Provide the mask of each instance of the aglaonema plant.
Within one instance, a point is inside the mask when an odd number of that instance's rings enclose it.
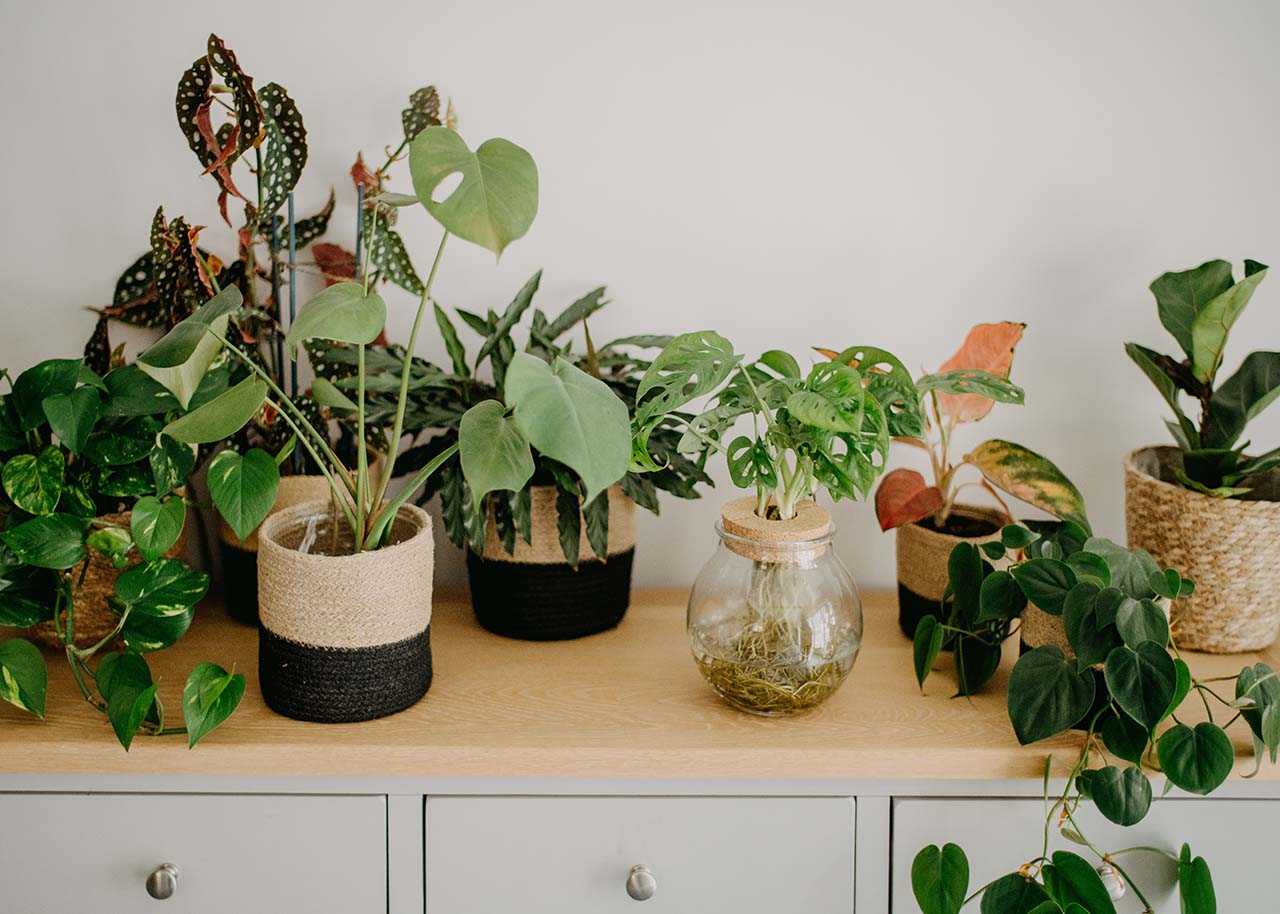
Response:
[[[11,390],[0,398],[0,522],[0,625],[24,628],[51,621],[76,683],[86,702],[106,716],[126,751],[139,731],[149,735],[186,734],[191,747],[227,719],[244,695],[245,677],[212,663],[199,664],[188,676],[183,691],[183,725],[171,725],[144,654],[168,647],[183,636],[208,588],[209,576],[165,555],[180,539],[188,512],[180,490],[195,462],[194,451],[163,431],[167,419],[182,412],[176,399],[134,366],[118,367],[102,378],[80,360],[58,359],[41,362],[14,378],[0,371]],[[16,637],[0,643],[0,697],[42,719],[46,713],[47,671],[43,655],[31,641]],[[110,561],[119,571],[108,605],[118,618],[115,628],[94,645],[76,637],[78,591],[92,561]],[[127,527],[108,519],[123,508],[131,513]],[[208,392],[197,389],[192,396],[197,403]]]
[[[1051,644],[1023,653],[1008,680],[1008,712],[1017,740],[1026,746],[1071,731],[1079,737],[1080,751],[1067,761],[1063,789],[1050,791],[1053,758],[1045,760],[1045,828],[1030,838],[1026,859],[1011,861],[1010,872],[970,893],[966,854],[956,844],[922,849],[911,870],[917,903],[926,914],[956,914],[965,903],[980,898],[983,911],[1032,911],[1038,914],[1115,914],[1114,897],[1132,890],[1148,913],[1154,910],[1148,894],[1125,868],[1130,856],[1164,856],[1177,871],[1182,910],[1188,914],[1213,914],[1216,904],[1208,863],[1183,844],[1180,849],[1138,846],[1107,850],[1089,837],[1081,807],[1090,803],[1108,821],[1127,828],[1145,819],[1155,795],[1148,771],[1162,771],[1166,785],[1204,796],[1216,790],[1230,774],[1236,757],[1227,729],[1240,720],[1251,730],[1257,763],[1280,752],[1280,683],[1265,663],[1244,667],[1236,677],[1198,678],[1171,639],[1167,606],[1194,591],[1194,584],[1172,569],[1161,569],[1149,554],[1089,535],[1076,522],[1005,526],[997,543],[956,545],[950,560],[950,589],[955,598],[948,620],[924,619],[913,644],[916,675],[923,686],[946,639],[957,640],[957,671],[963,695],[977,690],[999,663],[999,640],[1029,604],[1061,619],[1073,657]],[[965,672],[965,643],[981,644],[985,666]],[[1049,848],[1054,832],[1082,848],[1080,854]],[[1187,705],[1205,710],[1199,723],[1190,718]],[[1234,682],[1234,694],[1220,695],[1221,682]],[[997,571],[992,561],[1009,558],[1009,566]]]
[[[925,452],[929,456],[932,483],[916,470],[901,467],[886,474],[874,497],[877,516],[883,530],[929,519],[937,530],[947,530],[959,494],[965,487],[980,486],[996,500],[1008,522],[1014,517],[997,489],[1062,519],[1085,523],[1084,501],[1080,493],[1050,460],[1016,443],[994,439],[979,444],[957,461],[953,438],[959,425],[979,421],[990,413],[996,403],[1023,403],[1023,391],[1008,381],[1015,349],[1026,326],[1015,321],[976,325],[970,331],[960,349],[935,372],[917,379],[912,394],[916,401],[913,411],[925,418],[920,432],[895,436],[895,440]],[[960,482],[960,471],[967,466],[978,470],[979,481]],[[827,349],[817,350],[835,361],[846,361],[849,354]],[[954,392],[957,383],[965,384],[963,392]]]
[[[1166,355],[1134,343],[1125,343],[1125,350],[1161,394],[1175,418],[1165,422],[1182,453],[1183,467],[1175,470],[1182,485],[1210,496],[1229,498],[1249,494],[1248,479],[1280,466],[1280,446],[1252,458],[1244,454],[1251,442],[1240,442],[1251,421],[1280,396],[1280,351],[1255,351],[1246,356],[1234,374],[1218,383],[1229,333],[1267,273],[1266,265],[1245,259],[1243,279],[1235,281],[1230,262],[1214,259],[1188,271],[1164,273],[1151,284],[1161,322],[1182,351],[1183,358]],[[1185,394],[1199,409],[1195,422],[1185,413],[1182,398]]]

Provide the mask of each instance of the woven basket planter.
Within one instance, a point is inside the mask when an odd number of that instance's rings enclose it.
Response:
[[[111,560],[92,548],[88,552],[87,568],[81,580],[79,564],[70,571],[78,585],[74,591],[74,641],[78,647],[92,647],[116,629],[120,617],[110,609],[107,601],[115,592],[116,581],[121,572],[141,563],[141,558],[134,552],[126,568],[116,569]],[[30,629],[32,639],[43,647],[54,650],[62,650],[53,621],[46,621]],[[120,512],[100,516],[97,520],[100,525],[130,529],[131,512]],[[178,540],[164,555],[170,558],[185,559],[190,516]]]
[[[517,536],[514,554],[508,554],[490,520],[482,558],[468,550],[467,561],[473,608],[478,621],[487,630],[506,637],[539,641],[572,639],[611,629],[621,621],[629,604],[635,540],[635,504],[616,484],[608,490],[609,511],[608,554],[603,560],[592,552],[584,526],[580,534],[579,564],[576,570],[565,561],[557,529],[556,490],[554,486],[534,486],[531,490],[531,543]]]
[[[218,516],[218,533],[223,579],[223,598],[229,614],[238,621],[253,625],[258,625],[258,580],[257,565],[259,542],[259,531],[255,530],[242,544],[228,524]],[[272,514],[305,502],[329,500],[332,494],[324,475],[282,476]]]
[[[1040,609],[1033,604],[1028,603],[1021,614],[1019,628],[1021,653],[1043,646],[1055,646],[1061,649],[1065,657],[1070,660],[1076,659],[1067,637],[1063,616],[1050,614]],[[1170,601],[1160,598],[1156,603],[1169,615],[1171,608]],[[1100,671],[1103,665],[1097,663],[1093,668]]]
[[[335,531],[329,499],[303,503],[270,515],[260,529],[258,556],[259,629],[259,679],[265,701],[274,711],[294,719],[331,723],[361,721],[386,716],[412,706],[426,694],[432,679],[430,636],[434,548],[431,519],[423,510],[409,504],[401,508],[393,526],[388,547],[350,555],[350,532],[340,515],[336,532],[338,549],[332,550]],[[312,551],[323,549],[337,553],[301,552],[298,547],[310,538]]]
[[[948,561],[953,548],[964,541],[978,545],[999,539],[1003,516],[997,509],[957,504],[951,515],[991,525],[992,533],[975,537],[965,537],[934,530],[917,523],[898,527],[896,531],[896,545],[900,628],[909,637],[914,637],[915,629],[925,615],[937,616],[941,613],[942,599],[948,584]]]
[[[1126,524],[1129,547],[1146,549],[1163,568],[1174,568],[1197,584],[1193,596],[1180,602],[1173,615],[1174,639],[1180,648],[1220,653],[1255,651],[1271,645],[1280,633],[1280,472],[1246,481],[1255,490],[1242,499],[1220,499],[1198,493],[1177,484],[1174,471],[1181,468],[1181,454],[1175,447],[1148,447],[1132,452],[1125,462]]]

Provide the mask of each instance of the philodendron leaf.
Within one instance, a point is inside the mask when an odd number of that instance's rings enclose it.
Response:
[[[1061,649],[1055,646],[1048,645],[1031,650],[1019,659],[1011,674],[1008,689],[1008,712],[1019,742],[1025,745],[1053,736],[1067,729],[1087,714],[1094,700],[1096,685],[1092,673],[1079,671],[1075,663],[1066,659]]]
[[[514,422],[528,442],[542,454],[567,466],[577,474],[585,486],[585,501],[589,501],[627,472],[631,456],[631,438],[627,407],[605,383],[586,374],[561,357],[551,366],[526,353],[516,352],[513,357],[506,378],[506,399],[514,411]]]
[[[1230,739],[1222,728],[1212,723],[1202,722],[1193,728],[1183,724],[1178,724],[1166,731],[1157,742],[1157,754],[1162,770],[1173,784],[1189,792],[1204,795],[1211,793],[1227,779],[1234,764],[1234,752]]]
[[[135,735],[155,702],[158,687],[145,660],[139,654],[127,652],[110,654],[103,658],[97,671],[97,685],[106,703],[106,713],[121,745],[128,750]]]
[[[1151,573],[1159,573],[1159,566],[1148,553],[1140,549],[1130,550],[1104,537],[1090,537],[1084,544],[1085,551],[1102,557],[1110,569],[1112,585],[1134,599],[1148,598],[1155,595],[1150,586]]]
[[[923,914],[958,914],[967,894],[969,879],[969,866],[965,852],[958,846],[950,843],[941,848],[931,845],[921,850],[914,859],[911,868],[911,882],[914,896]]]
[[[213,663],[204,663],[193,669],[184,686],[183,695],[184,722],[188,733],[189,748],[193,747],[228,718],[243,698],[247,682],[242,674],[232,673]]]
[[[1121,709],[1150,732],[1162,718],[1176,693],[1177,672],[1172,658],[1163,645],[1148,641],[1141,641],[1136,648],[1117,647],[1108,655],[1105,665],[1105,680],[1113,698]]]
[[[1027,605],[1027,598],[1011,574],[1006,571],[997,571],[988,575],[982,580],[979,599],[979,609],[976,621],[981,622],[1015,618],[1020,615]]]
[[[504,139],[488,139],[473,153],[457,133],[444,126],[429,126],[417,134],[410,147],[410,168],[415,192],[427,211],[450,233],[484,247],[500,256],[507,245],[523,236],[532,224],[538,205],[538,175],[534,160],[524,149]],[[446,178],[461,173],[461,181],[447,197],[438,202],[434,199],[437,189]]]
[[[186,518],[186,507],[182,497],[171,497],[163,501],[155,496],[144,496],[137,501],[131,511],[131,534],[141,556],[148,561],[161,557],[179,540]]]
[[[194,606],[174,615],[156,616],[140,614],[129,614],[120,636],[128,649],[137,652],[147,652],[165,649],[173,645],[185,634],[194,616]]]
[[[51,515],[57,506],[62,493],[65,473],[65,459],[60,449],[54,445],[45,448],[38,454],[20,454],[7,461],[0,472],[4,490],[14,504],[23,511],[33,515]]]
[[[1042,887],[1035,881],[1015,871],[998,879],[987,888],[983,895],[980,908],[981,914],[1031,914],[1042,904],[1050,900]]]
[[[1008,441],[995,439],[982,443],[963,459],[977,468],[990,483],[1019,499],[1064,520],[1069,520],[1089,529],[1083,496],[1059,468],[1048,459],[1026,448]]]
[[[1111,650],[1119,644],[1114,629],[1103,624],[1098,618],[1098,600],[1101,592],[1095,582],[1079,582],[1068,594],[1063,606],[1063,623],[1068,642],[1076,655],[1078,667],[1082,671],[1098,663],[1103,663]]]
[[[281,476],[276,462],[267,452],[255,447],[243,455],[231,450],[224,450],[211,461],[208,472],[208,486],[215,506],[242,543],[265,519],[275,504]]]
[[[84,448],[90,433],[98,419],[101,407],[101,395],[95,387],[85,386],[76,389],[67,394],[56,394],[43,400],[43,408],[52,430],[62,444],[73,454],[80,454]]]
[[[1140,766],[1150,740],[1150,736],[1147,730],[1123,712],[1109,714],[1102,723],[1101,732],[1106,748],[1117,757]]]
[[[1275,730],[1276,723],[1280,723],[1280,683],[1269,666],[1263,663],[1257,663],[1251,667],[1245,666],[1236,679],[1235,694],[1237,700],[1246,699],[1252,704],[1240,712],[1255,736],[1270,752],[1271,760],[1275,761],[1280,750],[1280,733]],[[1264,727],[1264,716],[1268,716],[1268,722],[1275,722],[1270,729]]]
[[[1190,353],[1192,370],[1198,381],[1211,383],[1220,367],[1225,346],[1230,329],[1243,311],[1259,283],[1265,278],[1268,267],[1258,262],[1246,260],[1244,265],[1245,277],[1209,301],[1196,313],[1191,326],[1192,349]]]
[[[47,685],[47,670],[43,656],[39,648],[24,639],[14,638],[0,644],[0,698],[40,718],[44,719]]]
[[[163,433],[182,443],[201,444],[218,442],[235,434],[249,422],[267,400],[268,390],[266,383],[255,376],[250,376],[211,400],[165,426]]]
[[[470,488],[477,510],[487,493],[496,490],[521,491],[532,475],[535,468],[529,443],[513,418],[507,416],[503,404],[495,400],[487,400],[475,405],[464,414],[459,426],[459,452],[462,469]]]
[[[38,363],[20,374],[13,382],[11,398],[22,431],[30,431],[42,425],[46,420],[42,403],[51,396],[71,393],[77,385],[84,362],[79,359],[52,359]]]
[[[241,307],[244,299],[236,286],[227,286],[145,351],[137,360],[138,367],[172,394],[183,408],[187,408],[206,373],[223,348],[222,341],[229,316]]]
[[[366,293],[360,282],[341,282],[328,287],[307,302],[298,313],[286,336],[286,343],[296,359],[298,343],[317,338],[355,344],[368,344],[374,342],[384,329],[386,321],[386,304],[377,293]]]
[[[1076,576],[1069,566],[1060,560],[1047,558],[1035,558],[1015,566],[1010,570],[1029,601],[1044,612],[1054,615],[1061,615],[1068,594],[1078,583]]]
[[[177,559],[161,558],[129,569],[117,576],[113,606],[117,611],[130,610],[131,616],[168,617],[182,616],[204,597],[208,590],[209,575],[192,569]]]
[[[1135,649],[1143,642],[1153,642],[1163,648],[1169,641],[1169,622],[1165,611],[1151,599],[1144,599],[1139,601],[1129,600],[1120,605],[1117,612],[1116,625],[1118,631],[1127,646]]]
[[[923,686],[942,648],[944,631],[937,617],[927,614],[920,620],[915,632],[913,642],[913,660],[916,677],[920,686]]]
[[[1216,895],[1209,867],[1203,857],[1193,857],[1189,845],[1184,843],[1179,857],[1178,878],[1181,914],[1217,914]]]
[[[69,568],[77,564],[84,558],[86,550],[85,537],[89,523],[87,519],[63,513],[57,513],[33,518],[0,534],[0,538],[19,560],[34,567],[59,570]]]
[[[1044,866],[1042,871],[1046,889],[1050,897],[1068,912],[1075,904],[1089,914],[1117,914],[1109,893],[1093,866],[1079,856],[1068,851],[1055,851],[1052,855],[1052,863]]]
[[[1138,823],[1147,815],[1152,799],[1152,789],[1149,781],[1139,767],[1119,768],[1115,766],[1107,766],[1094,772],[1090,784],[1093,802],[1107,819],[1121,826],[1130,826]]]

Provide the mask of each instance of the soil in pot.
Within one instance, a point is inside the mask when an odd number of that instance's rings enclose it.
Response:
[[[927,615],[938,616],[942,614],[943,598],[948,582],[948,560],[954,547],[963,541],[977,545],[997,539],[1005,518],[997,509],[957,504],[944,528],[940,530],[931,518],[897,528],[896,534],[899,616],[900,629],[911,639],[920,621]]]

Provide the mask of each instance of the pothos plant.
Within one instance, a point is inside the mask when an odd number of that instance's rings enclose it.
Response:
[[[923,451],[929,456],[932,478],[931,484],[916,470],[901,467],[886,474],[874,497],[877,516],[883,530],[927,520],[938,530],[950,529],[958,494],[968,486],[982,487],[994,498],[1008,522],[1014,517],[997,489],[1060,518],[1084,522],[1084,504],[1080,493],[1050,460],[1020,445],[999,439],[985,441],[956,461],[953,438],[959,425],[978,421],[990,413],[996,402],[1022,404],[1024,392],[1008,381],[1015,349],[1026,325],[1010,321],[973,326],[961,347],[935,373],[922,376],[915,384],[916,411],[925,418],[920,433],[894,436],[897,441]],[[961,483],[959,473],[966,465],[979,471],[980,480]],[[968,390],[960,393],[950,392],[948,386],[968,377]],[[831,359],[840,356],[832,350],[819,349]]]
[[[1162,395],[1175,417],[1166,423],[1182,453],[1183,467],[1174,471],[1183,486],[1214,497],[1239,497],[1250,492],[1247,479],[1280,466],[1280,446],[1253,458],[1244,454],[1251,442],[1240,442],[1250,422],[1280,396],[1280,352],[1258,350],[1247,355],[1235,373],[1218,384],[1229,333],[1268,271],[1265,265],[1245,259],[1243,279],[1235,281],[1230,262],[1214,259],[1188,271],[1164,273],[1151,284],[1161,323],[1182,349],[1183,358],[1162,354],[1135,343],[1125,343],[1126,352]],[[1198,407],[1198,420],[1189,419],[1181,401],[1185,393]]]
[[[482,338],[471,359],[451,317],[437,304],[434,315],[452,364],[446,370],[418,358],[413,362],[404,430],[418,441],[397,464],[398,472],[412,472],[458,441],[464,420],[474,432],[476,416],[465,420],[469,410],[484,403],[507,403],[511,362],[519,351],[551,365],[562,359],[591,377],[603,381],[632,415],[641,376],[651,362],[640,353],[671,341],[667,336],[629,336],[595,347],[586,321],[608,303],[603,286],[588,292],[551,318],[532,304],[542,277],[535,273],[500,314],[490,310],[486,316],[455,308],[458,318]],[[496,488],[479,500],[474,497],[469,478],[482,488],[490,485],[485,449],[467,450],[444,464],[418,497],[421,504],[439,492],[446,531],[454,544],[482,553],[490,516],[505,550],[513,552],[517,535],[527,542],[531,539],[531,485],[550,485],[556,487],[557,529],[563,554],[570,565],[578,565],[583,527],[596,556],[608,555],[609,516],[607,495],[586,500],[585,482],[576,470],[534,444],[532,476],[519,488]],[[649,474],[630,469],[620,478],[621,489],[643,507],[657,514],[659,489],[683,498],[697,498],[696,485],[709,482],[701,462],[676,452],[680,433],[671,419],[653,430],[649,444],[664,462],[662,468]],[[396,407],[394,392],[373,386],[367,393],[370,417],[391,417]],[[398,345],[370,351],[391,377],[401,375],[406,353]],[[351,368],[353,352],[337,344],[320,355],[334,374]],[[622,441],[630,436],[625,426],[591,429],[591,433]],[[550,427],[525,434],[531,440],[563,435],[563,430]],[[574,353],[571,334],[580,328],[585,352]],[[516,343],[515,334],[529,314],[523,345]],[[349,393],[355,379],[346,377],[336,383]],[[621,455],[611,473],[626,465]],[[629,454],[629,447],[618,446],[618,455]],[[486,361],[490,369],[487,378],[480,374]]]
[[[187,513],[181,489],[196,459],[191,449],[163,432],[166,418],[181,411],[177,400],[134,366],[120,367],[101,377],[79,360],[57,359],[42,362],[13,378],[0,371],[10,390],[0,398],[0,520],[0,625],[27,627],[51,620],[76,683],[86,702],[106,716],[126,751],[138,731],[151,735],[186,734],[192,747],[233,713],[245,690],[245,676],[203,662],[190,673],[183,690],[183,726],[170,725],[145,653],[169,647],[184,634],[208,588],[208,576],[165,554],[181,537]],[[0,644],[0,697],[43,719],[48,675],[41,651],[27,639],[12,638]],[[119,571],[108,605],[119,618],[113,631],[91,646],[76,640],[77,594],[92,561],[110,561]],[[129,510],[127,527],[107,516]],[[107,650],[118,639],[124,651]],[[192,397],[197,404],[204,393],[197,388]]]
[[[912,869],[912,885],[925,914],[956,914],[966,902],[980,897],[983,912],[1115,914],[1113,898],[1131,888],[1148,913],[1153,910],[1149,897],[1124,868],[1127,857],[1141,853],[1167,857],[1176,868],[1184,913],[1211,914],[1217,909],[1209,866],[1184,843],[1179,851],[1143,846],[1107,851],[1089,838],[1079,813],[1082,803],[1092,803],[1103,817],[1123,827],[1139,823],[1150,809],[1154,792],[1148,771],[1158,770],[1166,777],[1165,792],[1174,786],[1196,794],[1210,794],[1226,780],[1234,765],[1234,750],[1226,729],[1241,719],[1252,733],[1257,762],[1280,751],[1280,684],[1265,663],[1246,667],[1235,677],[1198,679],[1171,639],[1167,606],[1193,592],[1194,584],[1172,569],[1161,569],[1146,551],[1130,550],[1103,538],[1091,537],[1075,522],[1006,526],[995,543],[956,545],[950,560],[951,615],[943,622],[928,616],[920,626],[914,644],[915,671],[922,687],[945,641],[954,639],[962,695],[977,690],[999,663],[999,641],[1010,633],[1010,624],[1029,604],[1062,619],[1072,656],[1050,644],[1025,652],[1014,667],[1008,685],[1008,711],[1017,740],[1026,746],[1074,730],[1081,749],[1068,763],[1062,792],[1049,793],[1052,758],[1045,765],[1046,826],[1009,873],[969,893],[967,860],[961,847],[929,847],[920,852]],[[1049,839],[1055,829],[1098,861],[1061,849],[1050,854]],[[965,644],[981,644],[982,665],[964,672]],[[1204,719],[1195,723],[1186,705],[1203,704]],[[1220,695],[1219,682],[1234,682],[1234,695]],[[1008,567],[996,571],[993,560],[1010,559]]]

